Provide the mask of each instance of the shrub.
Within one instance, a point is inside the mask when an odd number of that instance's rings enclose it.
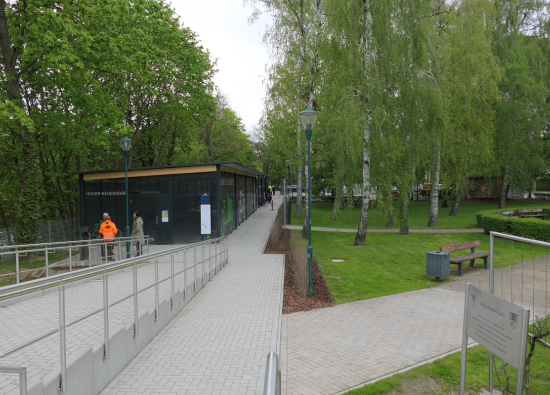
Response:
[[[544,220],[533,218],[516,218],[504,216],[499,213],[507,210],[498,209],[496,210],[488,210],[479,212],[476,216],[478,226],[482,227],[487,235],[491,231],[510,234],[521,237],[528,237],[544,241],[550,241],[550,220]],[[544,213],[549,213],[549,209],[544,209]],[[520,214],[515,209],[514,215]]]

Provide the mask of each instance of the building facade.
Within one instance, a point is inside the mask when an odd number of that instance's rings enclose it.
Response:
[[[254,212],[267,194],[267,176],[257,171],[243,166],[235,162],[220,162],[214,163],[132,169],[128,169],[129,224],[131,229],[133,220],[132,213],[138,209],[144,222],[144,232],[155,239],[157,244],[185,244],[228,235]],[[80,220],[81,228],[88,228],[93,237],[98,236],[99,223],[104,213],[108,213],[123,235],[126,228],[126,182],[124,170],[80,172]]]

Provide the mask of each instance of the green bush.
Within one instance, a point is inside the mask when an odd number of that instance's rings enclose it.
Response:
[[[533,238],[539,240],[550,241],[550,220],[544,220],[533,218],[514,218],[501,215],[500,213],[507,210],[498,209],[496,210],[488,210],[479,212],[476,216],[478,226],[482,227],[487,235],[491,231],[511,234],[516,236]],[[548,215],[549,211],[547,208],[542,211]],[[514,209],[514,215],[519,215],[518,211]]]

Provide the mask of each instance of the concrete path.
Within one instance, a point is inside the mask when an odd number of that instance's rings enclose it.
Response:
[[[124,370],[101,394],[111,394],[259,394],[263,392],[266,359],[270,351],[278,352],[283,291],[284,255],[262,255],[270,230],[268,226],[272,221],[282,200],[275,199],[275,210],[271,211],[268,207],[262,207],[229,236],[229,263],[182,311]]]
[[[439,287],[339,305],[329,308],[291,314],[283,316],[281,348],[282,393],[291,395],[308,394],[338,394],[372,381],[406,370],[460,349],[462,342],[463,318],[466,281],[479,288],[489,291],[489,270],[467,268],[464,277],[451,277],[451,281]],[[549,275],[550,267],[547,258],[543,258],[495,270],[495,294],[530,309],[533,315],[548,315],[550,311]]]
[[[434,234],[457,233],[484,233],[483,229],[450,229],[428,228],[424,228],[420,229],[409,229],[410,233],[423,233]],[[317,227],[313,226],[311,230],[316,231],[339,232],[348,233],[356,233],[357,229],[336,228],[326,227]],[[369,233],[398,233],[400,229],[386,228],[382,228],[374,229],[370,228],[366,231]],[[303,226],[292,225],[288,225],[287,228],[295,230],[301,230]]]

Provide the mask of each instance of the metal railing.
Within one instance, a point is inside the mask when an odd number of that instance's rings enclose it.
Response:
[[[281,375],[278,355],[274,352],[270,352],[267,357],[266,370],[265,380],[264,385],[264,395],[281,395]]]
[[[26,367],[6,365],[0,365],[0,372],[7,373],[15,373],[19,374],[19,378],[20,384],[19,383],[20,391],[20,395],[26,395],[27,393],[27,371]]]
[[[223,237],[140,256],[122,260],[122,261],[84,269],[78,271],[61,274],[0,288],[0,302],[13,298],[48,289],[57,288],[59,296],[59,327],[45,332],[23,343],[15,345],[11,348],[0,352],[0,359],[50,336],[58,333],[60,338],[60,391],[66,391],[66,332],[67,328],[97,314],[103,313],[104,326],[103,330],[104,348],[103,359],[109,358],[109,309],[129,299],[133,299],[134,338],[138,333],[138,295],[154,287],[155,322],[158,318],[159,310],[159,285],[170,280],[170,308],[174,306],[175,283],[174,278],[182,273],[184,278],[182,292],[184,301],[190,296],[187,291],[188,281],[188,271],[192,272],[193,297],[198,289],[203,287],[211,278],[212,268],[215,276],[228,262],[228,254],[227,237]],[[102,278],[103,306],[93,311],[78,317],[69,322],[66,321],[65,308],[65,289],[67,282],[96,278]],[[108,277],[130,267],[132,268],[132,293],[110,303],[108,296],[109,294]],[[138,267],[153,263],[155,276],[154,283],[138,290]],[[158,258],[170,256],[170,276],[159,278],[159,263]],[[183,251],[183,270],[175,272],[174,256]],[[187,254],[188,250],[193,250],[193,263],[191,267],[187,261]],[[201,260],[197,261],[197,249],[202,249]],[[197,273],[197,267],[200,263],[202,273]]]
[[[0,278],[11,276],[15,276],[16,284],[21,283],[21,274],[26,273],[35,272],[44,269],[44,275],[49,278],[50,272],[50,267],[66,264],[69,272],[73,271],[73,265],[93,267],[91,266],[108,263],[110,259],[123,260],[127,253],[126,248],[127,243],[135,243],[135,238],[129,237],[120,237],[111,242],[101,239],[95,239],[47,243],[41,243],[25,245],[4,246],[0,248],[0,260],[4,257],[14,257],[15,265],[15,272],[0,274]],[[25,270],[21,270],[21,257],[27,256],[32,253],[38,253],[44,251],[45,264],[43,268],[34,268]],[[49,261],[49,254],[58,251],[68,251],[68,259],[56,262],[53,266]],[[145,249],[149,254],[149,245],[154,239],[145,235]],[[131,256],[136,256],[136,250],[131,247]],[[73,249],[80,249],[77,254],[73,256]],[[113,255],[108,255],[109,250],[112,250]],[[0,261],[0,268],[2,264]]]
[[[531,323],[537,318],[537,314],[543,317],[549,317],[549,262],[548,262],[550,243],[542,241],[491,231],[490,236],[490,261],[489,292],[522,307],[530,309],[530,317]],[[490,353],[489,364],[489,391],[493,392],[493,360],[492,353]],[[505,265],[503,260],[507,259],[504,244],[506,240],[512,242],[510,253],[510,266]],[[545,262],[536,263],[537,259],[535,248],[544,248],[546,258]],[[501,250],[499,254],[494,253],[497,248],[495,244],[496,239],[501,239]],[[495,294],[495,269],[499,269],[497,291]],[[538,338],[537,342],[546,348],[550,348],[550,344]],[[495,255],[498,255],[502,263],[499,267],[495,262]],[[518,254],[515,247],[516,242],[521,247]],[[525,246],[532,247],[532,251],[527,251],[527,257]],[[513,267],[517,263],[520,267]],[[530,337],[534,336],[529,332]]]

